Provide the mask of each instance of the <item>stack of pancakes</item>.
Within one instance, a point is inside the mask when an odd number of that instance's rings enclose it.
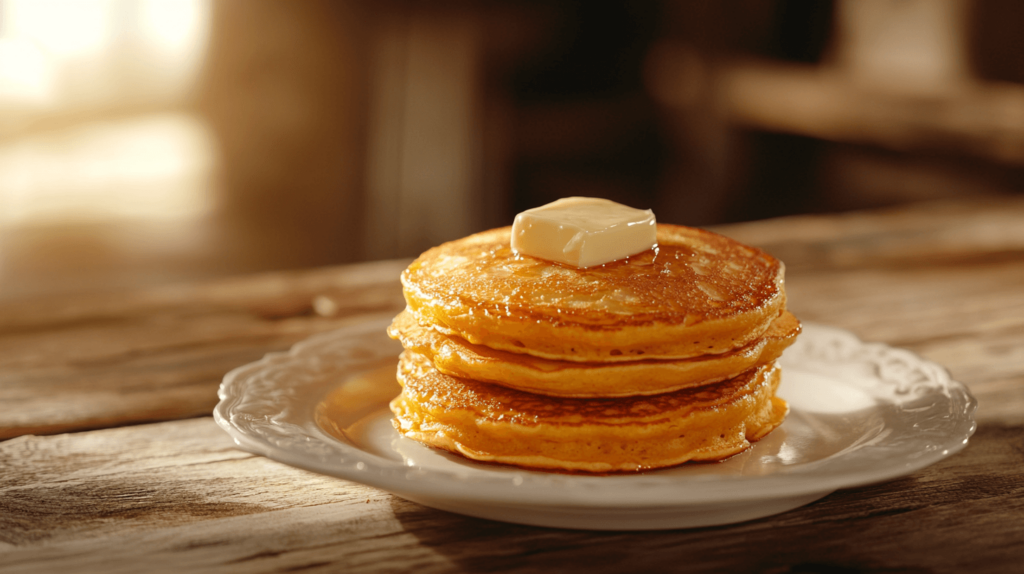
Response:
[[[592,472],[633,471],[675,465],[691,460],[719,460],[742,451],[782,423],[789,407],[774,395],[781,375],[775,360],[800,332],[799,321],[785,310],[784,265],[770,255],[708,231],[678,226],[658,225],[658,247],[605,265],[582,269],[514,253],[510,246],[510,228],[491,230],[438,246],[422,254],[401,276],[408,308],[396,317],[388,333],[404,344],[397,375],[403,391],[391,404],[397,430],[409,438],[477,460],[539,468]]]

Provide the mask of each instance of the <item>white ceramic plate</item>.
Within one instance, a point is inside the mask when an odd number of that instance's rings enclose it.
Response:
[[[752,448],[721,463],[692,464],[634,475],[588,476],[528,471],[513,467],[480,464],[426,447],[398,435],[391,425],[387,402],[400,391],[393,374],[400,346],[384,334],[390,315],[316,336],[294,346],[289,353],[276,353],[228,373],[221,386],[214,419],[243,449],[297,467],[374,486],[431,507],[484,518],[542,526],[611,530],[665,529],[725,524],[768,516],[807,504],[839,489],[879,482],[910,474],[962,449],[975,429],[976,402],[963,385],[950,379],[944,368],[904,350],[862,342],[845,330],[805,324],[804,332],[782,358],[783,378],[779,393],[792,407],[785,423]]]

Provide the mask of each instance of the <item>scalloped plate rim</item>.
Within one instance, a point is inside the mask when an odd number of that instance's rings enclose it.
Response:
[[[295,450],[281,447],[242,428],[235,417],[245,413],[231,412],[241,397],[231,392],[248,373],[296,360],[308,349],[345,331],[381,332],[391,318],[389,314],[366,318],[336,330],[317,334],[297,343],[288,351],[269,353],[260,360],[239,367],[226,374],[219,390],[220,401],[214,410],[215,421],[245,450],[296,467],[381,488],[401,496],[451,498],[466,502],[572,507],[610,508],[675,505],[709,505],[741,501],[770,500],[875,484],[911,474],[963,449],[976,428],[974,417],[977,402],[964,385],[951,379],[944,368],[909,351],[878,343],[864,343],[851,332],[836,327],[805,323],[803,339],[829,334],[859,344],[862,348],[901,354],[944,374],[945,379],[939,382],[963,400],[963,415],[949,432],[950,441],[945,448],[928,451],[904,463],[854,472],[828,468],[830,459],[850,459],[850,452],[789,468],[769,476],[704,475],[696,477],[659,476],[656,471],[634,475],[593,476],[569,475],[523,470],[517,473],[496,473],[489,479],[433,469],[428,471],[383,458],[335,439],[316,427],[310,412],[306,438],[330,444],[344,453],[346,462],[331,464]],[[608,499],[609,489],[616,490],[616,496]],[[459,484],[459,488],[452,488],[451,480]],[[756,492],[746,488],[757,485]]]

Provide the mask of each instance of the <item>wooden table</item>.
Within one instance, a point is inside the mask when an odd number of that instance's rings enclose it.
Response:
[[[500,571],[584,569],[589,572],[670,570],[787,572],[854,571],[973,572],[1024,572],[1024,200],[988,200],[928,205],[834,216],[807,216],[723,227],[720,231],[769,250],[787,262],[790,307],[800,318],[850,329],[863,338],[905,347],[947,366],[979,398],[979,430],[964,451],[918,473],[887,483],[837,492],[811,505],[774,517],[731,526],[675,531],[628,533],[568,531],[504,524],[436,511],[359,484],[305,472],[239,450],[210,417],[220,379],[228,370],[318,333],[403,307],[397,276],[406,262],[396,261],[248,277],[116,294],[32,300],[0,306],[0,439],[0,540],[0,572],[276,571]]]

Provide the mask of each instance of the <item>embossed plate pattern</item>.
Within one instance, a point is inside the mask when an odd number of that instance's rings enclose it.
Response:
[[[536,472],[512,467],[479,464],[425,447],[398,435],[391,426],[387,403],[399,390],[392,374],[400,346],[383,332],[392,317],[381,317],[307,339],[285,353],[275,353],[229,372],[221,385],[215,419],[241,448],[293,466],[374,486],[427,506],[497,520],[556,527],[623,530],[675,528],[724,524],[767,516],[806,504],[839,489],[879,482],[910,474],[962,449],[973,432],[976,402],[963,385],[950,379],[944,368],[904,350],[863,342],[844,330],[811,324],[782,358],[783,380],[778,393],[790,403],[791,413],[783,425],[749,450],[722,463],[692,464],[634,475],[591,476]]]

